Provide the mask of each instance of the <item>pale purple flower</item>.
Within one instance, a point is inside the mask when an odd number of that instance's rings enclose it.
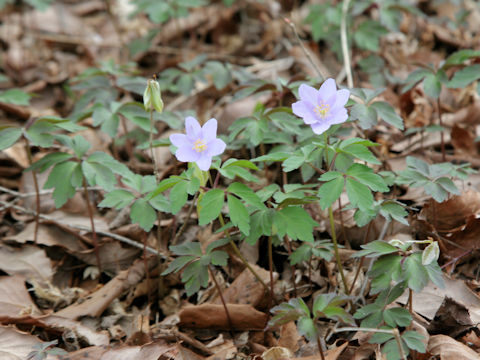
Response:
[[[216,138],[217,128],[217,120],[213,118],[208,121],[201,127],[197,120],[190,116],[185,119],[186,134],[173,134],[169,137],[172,144],[178,148],[175,154],[176,158],[182,162],[195,162],[201,170],[208,171],[210,168],[213,156],[220,155],[225,150],[226,146],[225,142]]]
[[[328,130],[331,125],[342,123],[346,121],[348,116],[345,106],[350,95],[350,91],[343,89],[338,91],[334,79],[329,78],[323,83],[319,90],[305,84],[300,85],[299,90],[300,100],[292,104],[292,109],[294,114],[302,118],[305,123],[311,126],[314,133],[321,134]]]

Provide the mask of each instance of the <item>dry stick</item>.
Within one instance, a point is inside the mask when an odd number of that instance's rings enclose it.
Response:
[[[344,0],[342,6],[341,29],[340,27],[341,37],[341,43],[342,53],[344,61],[344,66],[347,77],[347,83],[349,88],[353,88],[353,78],[352,74],[350,57],[348,49],[347,34],[347,28],[346,19],[348,14],[348,10],[350,2],[350,0]]]
[[[366,332],[383,333],[390,334],[394,336],[396,340],[400,355],[403,360],[407,360],[407,358],[404,352],[403,348],[401,344],[401,340],[399,332],[397,328],[390,330],[384,329],[380,329],[356,327],[344,327],[332,330],[336,333],[340,332],[361,331]]]
[[[364,262],[365,256],[361,257],[359,264],[350,288],[350,293],[352,293],[354,288],[354,286],[358,277]],[[367,227],[367,229],[366,233],[364,237],[363,244],[365,244],[368,238],[372,225],[373,222],[370,222]]]
[[[442,161],[445,162],[446,160],[445,146],[444,137],[444,132],[442,128],[441,134],[440,132],[441,138],[441,143]],[[443,128],[442,113],[441,108],[440,97],[438,97],[437,101],[438,115],[439,121],[439,125]]]
[[[307,50],[297,32],[295,24],[289,19],[285,18],[285,22],[291,27],[293,31],[297,41],[301,47],[302,50],[307,57],[308,60],[320,78],[320,80],[327,79],[328,75],[323,73],[320,68],[316,65],[312,57],[310,52]]]
[[[233,323],[231,319],[227,305],[223,296],[223,294],[214,274],[212,270],[210,265],[208,265],[208,269],[213,280],[216,288],[219,295],[224,308],[229,326],[232,332],[234,331]]]
[[[97,234],[111,238],[137,248],[143,250],[144,245],[123,236],[113,233],[105,231],[96,231]],[[72,228],[84,231],[91,231],[91,228],[81,225],[77,225],[60,221],[60,220],[41,214],[38,216],[42,219],[53,222],[69,228]],[[17,205],[12,205],[7,202],[0,200],[0,204],[13,208],[24,213],[29,214],[35,215],[36,212]],[[164,260],[167,260],[167,257],[156,250],[152,248],[147,246],[146,250],[151,253],[158,256]]]
[[[177,242],[180,236],[182,235],[186,228],[189,220],[193,211],[194,206],[198,197],[199,192],[196,192],[193,199],[191,204],[188,210],[186,218],[184,221],[184,222],[172,241],[172,245],[175,245]]]
[[[38,233],[39,225],[40,203],[39,185],[38,183],[37,174],[35,170],[31,171],[35,189],[36,203],[35,227],[34,230],[34,243],[37,244]],[[30,143],[26,137],[24,137],[25,141],[25,147],[28,159],[29,165],[31,166],[33,162],[33,159],[30,147]]]
[[[87,183],[85,178],[83,175],[83,182],[84,192],[86,200],[88,212],[90,220],[92,235],[92,239],[93,241],[95,254],[98,268],[100,273],[102,272],[101,263],[99,253],[97,234],[95,230],[94,220],[93,217],[94,215],[92,205],[90,201],[87,187]]]

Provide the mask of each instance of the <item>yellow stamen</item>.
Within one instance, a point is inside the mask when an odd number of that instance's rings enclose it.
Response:
[[[207,147],[206,143],[201,139],[199,139],[194,142],[194,145],[192,149],[199,153],[205,151]]]
[[[329,112],[330,108],[329,104],[323,103],[323,102],[316,106],[315,105],[314,111],[317,115],[323,119],[326,118]]]

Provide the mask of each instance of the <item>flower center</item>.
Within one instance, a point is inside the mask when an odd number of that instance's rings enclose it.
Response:
[[[194,142],[193,147],[192,149],[199,153],[200,153],[206,150],[207,146],[205,142],[201,139],[199,139]]]
[[[322,101],[319,105],[315,106],[314,111],[320,118],[325,119],[328,115],[330,109],[330,105],[323,102]]]

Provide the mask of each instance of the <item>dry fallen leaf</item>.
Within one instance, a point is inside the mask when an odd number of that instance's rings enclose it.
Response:
[[[471,349],[467,346],[459,342],[448,336],[444,335],[435,335],[431,336],[429,341],[427,351],[433,355],[441,356],[440,357],[441,360],[476,360],[480,359],[480,355]]]

